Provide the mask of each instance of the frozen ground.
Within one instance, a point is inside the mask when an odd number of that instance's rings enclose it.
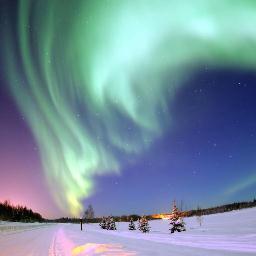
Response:
[[[0,222],[0,256],[43,256],[102,255],[129,256],[133,255],[154,256],[158,255],[177,256],[207,256],[238,255],[236,256],[256,255],[256,208],[241,210],[220,214],[204,216],[201,228],[194,217],[185,219],[187,226],[187,232],[171,234],[169,233],[167,220],[158,220],[150,222],[151,230],[150,234],[143,234],[138,231],[127,231],[128,223],[117,223],[118,231],[113,231],[101,230],[97,224],[88,224],[84,225],[84,230],[80,232],[80,226],[73,224],[25,224]]]

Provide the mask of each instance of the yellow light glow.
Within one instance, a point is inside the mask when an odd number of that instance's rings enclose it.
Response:
[[[91,243],[87,243],[87,244],[75,247],[72,251],[72,256],[78,256],[101,255],[106,255],[105,253],[107,253],[107,255],[117,256],[132,256],[136,255],[136,252],[133,252],[124,250],[122,245],[118,244],[101,244]]]

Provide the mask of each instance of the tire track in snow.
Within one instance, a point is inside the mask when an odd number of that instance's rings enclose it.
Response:
[[[71,256],[72,249],[74,246],[74,245],[71,240],[68,239],[65,234],[62,228],[59,228],[55,233],[53,237],[53,239],[49,249],[49,253],[48,256]]]

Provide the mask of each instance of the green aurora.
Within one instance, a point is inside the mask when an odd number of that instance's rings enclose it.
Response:
[[[46,178],[55,201],[62,210],[76,216],[82,211],[82,201],[95,191],[95,176],[121,172],[122,166],[122,157],[139,155],[172,124],[171,114],[168,107],[177,90],[187,81],[194,70],[203,65],[209,65],[220,68],[232,67],[246,69],[256,69],[256,2],[252,0],[229,0],[215,1],[195,0],[191,1],[153,0],[114,0],[90,1],[78,0],[74,1],[64,0],[21,0],[19,5],[17,25],[13,30],[4,31],[6,71],[11,90],[37,141]],[[123,123],[127,124],[132,130],[128,136]]]

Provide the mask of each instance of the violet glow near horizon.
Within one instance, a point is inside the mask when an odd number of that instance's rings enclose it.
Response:
[[[195,0],[178,4],[174,1],[140,1],[136,3],[129,1],[59,1],[22,1],[10,4],[6,1],[2,2],[1,21],[1,62],[4,66],[2,83],[4,87],[1,97],[2,125],[7,127],[17,116],[22,119],[17,124],[27,132],[24,144],[33,144],[34,153],[23,151],[17,137],[24,137],[16,126],[0,135],[17,148],[17,152],[9,152],[13,158],[23,156],[16,165],[4,159],[1,169],[4,180],[11,180],[11,174],[16,181],[14,192],[4,184],[4,196],[19,202],[33,201],[32,205],[39,207],[41,199],[64,214],[79,215],[85,205],[92,202],[99,214],[140,213],[148,213],[168,209],[172,199],[184,200],[189,208],[198,204],[205,206],[232,200],[251,199],[255,194],[256,177],[254,156],[255,144],[255,75],[256,59],[254,55],[256,47],[256,29],[252,26],[255,22],[256,5],[251,1],[237,1],[237,6],[228,0],[217,3]],[[34,181],[30,189],[36,193],[26,193],[34,200],[28,200],[15,190],[30,182],[23,177],[29,177]],[[2,144],[0,151],[6,156],[6,145]],[[25,174],[17,181],[15,172]],[[110,199],[108,210],[102,205]],[[6,115],[6,111],[11,108],[11,115]],[[48,211],[49,215],[59,211]],[[17,108],[11,106],[16,102]]]

